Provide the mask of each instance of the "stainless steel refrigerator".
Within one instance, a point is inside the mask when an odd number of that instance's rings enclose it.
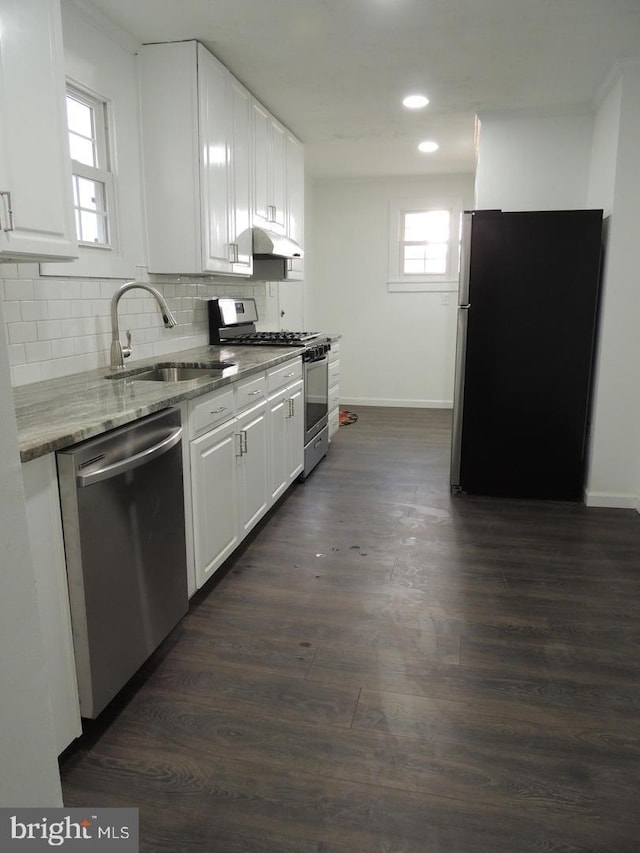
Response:
[[[601,210],[517,212],[475,211],[463,214],[459,293],[451,473],[451,491],[492,496],[581,500],[584,484],[597,321],[603,222]]]

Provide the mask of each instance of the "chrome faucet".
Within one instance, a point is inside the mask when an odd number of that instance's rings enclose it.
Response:
[[[131,356],[131,334],[127,331],[127,346],[122,346],[120,340],[117,309],[120,298],[129,290],[136,288],[144,289],[154,297],[159,307],[165,327],[172,328],[177,325],[177,320],[169,308],[165,299],[158,290],[147,284],[135,281],[129,281],[120,286],[113,295],[111,302],[111,315],[112,337],[110,356],[110,364],[112,369],[124,369],[124,358]]]

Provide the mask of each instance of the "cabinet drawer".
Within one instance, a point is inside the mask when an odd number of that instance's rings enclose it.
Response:
[[[329,361],[333,361],[339,359],[340,353],[340,343],[337,341],[330,343]]]
[[[269,394],[284,386],[291,384],[302,377],[302,359],[299,358],[280,366],[272,369],[267,372],[267,390]]]
[[[339,382],[340,374],[340,363],[339,359],[334,361],[330,361],[328,365],[328,386],[331,387]]]
[[[235,383],[235,394],[236,410],[239,411],[247,406],[252,405],[266,398],[266,390],[267,386],[265,373],[256,375],[247,381]]]
[[[234,389],[230,387],[226,389],[214,392],[196,400],[191,403],[190,417],[189,421],[190,427],[190,437],[194,438],[212,427],[234,417]]]
[[[337,409],[339,405],[339,385],[335,385],[330,387],[328,393],[328,410],[330,413],[333,409]]]

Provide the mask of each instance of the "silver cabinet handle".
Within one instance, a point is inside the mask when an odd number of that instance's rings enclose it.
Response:
[[[229,243],[229,261],[232,263],[237,263],[239,259],[239,245],[236,243]]]
[[[3,200],[3,206],[7,216],[2,219],[6,220],[1,229],[6,232],[13,231],[15,230],[12,204],[10,191],[4,190],[6,191],[0,191],[0,195]]]
[[[223,412],[227,410],[227,407],[223,406],[222,406],[210,411],[210,414],[217,414]]]
[[[248,453],[248,448],[247,433],[246,429],[236,433],[238,440],[238,444],[237,449],[240,452],[236,452],[236,456],[240,457]]]
[[[171,449],[180,441],[182,433],[182,427],[178,427],[168,436],[157,444],[138,453],[112,464],[85,474],[78,474],[76,479],[78,487],[85,487],[100,481],[111,478],[147,463]]]
[[[248,396],[254,396],[259,395],[263,393],[262,389],[257,389],[259,390],[254,390],[256,391],[249,392]]]
[[[294,398],[288,398],[287,400],[288,408],[288,412],[287,417],[292,419],[295,415],[295,402]]]

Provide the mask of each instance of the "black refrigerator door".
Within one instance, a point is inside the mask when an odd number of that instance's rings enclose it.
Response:
[[[582,497],[599,282],[602,224],[602,211],[557,211],[516,213],[478,212],[472,221],[468,321],[460,462],[460,488],[472,494],[574,500]]]

